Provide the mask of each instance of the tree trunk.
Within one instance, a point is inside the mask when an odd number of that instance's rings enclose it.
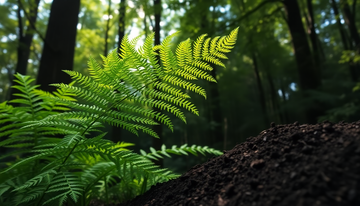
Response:
[[[154,44],[156,45],[160,45],[160,28],[161,14],[162,8],[161,4],[161,0],[154,0],[154,8],[155,24],[154,29],[155,35]],[[162,125],[160,124],[154,126],[154,131],[158,134],[160,138],[153,138],[153,147],[157,150],[161,150],[161,147],[163,143],[162,137],[163,139],[162,131],[163,133]],[[156,164],[162,167],[163,167],[163,160],[161,159],[157,160],[159,161],[155,161]],[[158,56],[157,55],[159,64],[160,64],[160,57]]]
[[[122,40],[125,35],[125,24],[126,6],[126,0],[120,0],[119,7],[119,19],[118,36],[118,51],[119,55],[121,53],[120,49],[121,43]]]
[[[30,49],[34,34],[35,30],[36,30],[35,25],[37,17],[38,12],[38,8],[40,0],[31,1],[30,3],[30,7],[29,11],[30,11],[26,16],[26,17],[29,22],[29,24],[26,29],[25,34],[23,32],[23,27],[22,23],[21,10],[23,10],[25,14],[26,13],[25,9],[24,9],[20,0],[18,0],[18,10],[17,14],[19,23],[19,42],[17,50],[17,63],[15,71],[15,73],[19,73],[23,75],[26,75],[27,71],[28,60],[30,55]],[[13,88],[11,89],[10,90],[10,100],[14,98],[13,93],[15,92]],[[9,83],[13,85],[13,82]]]
[[[339,29],[340,35],[344,49],[345,50],[350,50],[352,47],[351,41],[348,39],[346,33],[342,24],[340,20],[340,15],[337,4],[335,1],[336,0],[332,0],[332,8],[334,12],[335,18],[336,16],[336,21]],[[349,63],[349,69],[350,77],[353,82],[357,82],[358,80],[357,68],[356,64],[352,63]]]
[[[270,124],[269,120],[266,106],[266,102],[265,93],[263,88],[261,79],[259,71],[258,66],[256,55],[255,53],[252,53],[253,66],[255,75],[255,77],[257,84],[259,92],[259,97],[261,109],[262,111],[264,124],[265,126],[270,125]]]
[[[287,14],[287,21],[290,32],[292,37],[292,41],[299,74],[300,82],[300,88],[304,90],[311,89],[316,89],[320,84],[320,79],[314,67],[312,59],[309,45],[307,41],[307,37],[302,23],[301,18],[300,12],[298,4],[296,0],[284,0],[285,9]]]
[[[104,53],[103,55],[106,57],[108,53],[108,43],[109,35],[110,25],[111,17],[110,19],[111,13],[111,2],[113,1],[109,0],[108,3],[108,18],[106,24],[105,32]]]
[[[209,122],[211,126],[210,133],[212,137],[214,147],[218,148],[220,149],[222,145],[224,140],[223,135],[224,135],[223,128],[223,116],[221,107],[220,94],[218,87],[218,84],[214,83],[215,82],[210,82],[209,85],[210,94],[209,99],[209,108],[210,118]],[[215,66],[212,67],[215,68],[211,71],[211,75],[216,79],[216,70],[217,70]]]
[[[209,82],[209,90],[208,101],[209,103],[207,108],[208,112],[208,122],[210,126],[209,134],[211,142],[209,140],[211,146],[218,149],[222,149],[224,146],[224,117],[223,112],[221,106],[221,100],[220,95],[219,88],[218,84],[213,82]],[[200,30],[209,34],[210,35],[214,35],[215,31],[219,31],[217,26],[215,25],[216,21],[217,1],[215,0],[211,1],[201,0],[201,6],[199,11],[202,15],[201,14]],[[211,75],[216,79],[217,72],[218,68],[215,64],[211,64],[212,68]],[[210,11],[209,10],[210,5],[214,8],[209,19],[206,11]]]
[[[20,73],[21,74],[26,75],[26,72],[28,61],[30,54],[30,49],[35,30],[35,25],[37,17],[38,9],[39,4],[40,0],[34,0],[36,1],[30,3],[30,7],[29,11],[30,11],[27,16],[28,18],[29,24],[24,35],[22,31],[23,29],[24,28],[20,28],[21,24],[19,24],[19,43],[17,51],[18,56],[17,59],[16,73]],[[19,2],[18,8],[20,13],[22,6],[22,5],[20,0],[18,0]],[[23,20],[19,19],[19,23]],[[23,10],[25,14],[25,12],[27,11]],[[21,18],[21,16],[18,17]]]
[[[121,47],[121,42],[123,38],[125,35],[125,20],[126,4],[125,0],[121,0],[119,4],[119,14],[118,39],[118,54],[121,54],[120,45]],[[123,129],[119,127],[113,126],[112,129],[112,139],[114,142],[121,141],[122,139],[122,131]]]
[[[344,18],[347,25],[349,29],[352,41],[355,45],[354,49],[357,54],[360,54],[360,35],[359,35],[355,20],[355,13],[356,15],[355,9],[356,1],[353,2],[353,5],[352,12],[349,5],[347,1],[341,0],[340,2],[343,4]],[[360,66],[360,64],[355,62],[350,62],[350,69],[351,75],[357,76],[352,80],[358,81],[358,74]],[[350,43],[351,47],[348,49],[353,49],[352,44],[353,43]]]
[[[285,90],[283,81],[280,77],[280,86],[281,94],[282,94],[281,96],[283,101],[282,102],[282,114],[284,121],[284,123],[290,123],[289,120],[289,118],[287,110],[287,105],[286,90]]]
[[[320,54],[318,38],[315,29],[315,25],[314,21],[315,21],[314,17],[313,12],[312,0],[307,0],[308,16],[308,22],[309,30],[308,32],[310,37],[312,48],[312,53],[314,61],[314,65],[319,77],[321,76],[321,69]]]
[[[303,93],[304,98],[308,98],[306,91],[311,90],[317,89],[321,84],[320,74],[314,66],[312,57],[310,47],[308,43],[306,33],[303,26],[300,12],[298,2],[295,0],[284,0],[283,2],[285,9],[287,18],[287,22],[292,38],[292,42],[294,50],[295,59],[296,59],[299,77],[300,88]],[[317,116],[321,113],[317,109],[311,108],[315,103],[305,106],[304,110],[308,123],[317,123]]]
[[[54,0],[51,6],[50,18],[48,24],[43,51],[40,62],[40,66],[37,80],[37,84],[39,84],[41,89],[45,91],[55,91],[56,87],[50,87],[49,84],[54,83],[69,83],[71,80],[68,74],[65,73],[61,70],[72,70],[74,57],[77,30],[78,16],[80,5],[80,0]]]
[[[352,12],[348,3],[346,2],[348,1],[341,0],[343,7],[345,23],[346,23],[349,29],[352,40],[355,44],[355,49],[356,47],[357,52],[360,52],[360,36],[358,32],[354,16],[355,16],[355,13],[352,13]]]
[[[270,72],[267,69],[266,74],[269,85],[270,92],[270,96],[272,107],[273,113],[273,117],[272,121],[278,121],[278,123],[282,123],[285,121],[282,118],[279,107],[278,99],[278,95],[275,87],[273,78]]]
[[[334,14],[336,18],[337,25],[338,25],[341,38],[343,45],[345,50],[348,50],[349,48],[349,40],[347,38],[346,33],[340,20],[340,15],[337,4],[335,1],[336,0],[331,0],[332,2],[332,8],[334,12]]]

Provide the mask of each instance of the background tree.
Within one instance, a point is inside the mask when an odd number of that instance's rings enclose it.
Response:
[[[292,42],[294,49],[294,53],[297,64],[298,71],[299,75],[299,84],[302,91],[305,92],[309,90],[317,89],[321,84],[320,73],[320,68],[316,68],[312,57],[310,48],[301,18],[300,9],[297,1],[285,0],[283,2],[286,12],[286,19],[292,38]],[[320,111],[312,109],[312,104],[315,104],[315,102],[311,102],[311,103],[305,106],[308,108],[304,108],[305,113],[307,117],[308,123],[315,123]],[[308,94],[304,93],[306,99]]]
[[[23,4],[21,0],[18,0],[17,19],[18,17],[18,39],[17,58],[17,62],[15,70],[15,73],[19,73],[25,75],[27,74],[27,67],[30,54],[31,50],[31,46],[34,34],[37,30],[35,25],[37,17],[40,0],[35,0],[29,1],[28,9],[30,10],[26,11]],[[10,99],[14,99],[13,92],[14,94],[14,89],[11,89]],[[24,27],[23,22],[26,22],[27,26],[24,32],[25,25]],[[43,38],[40,33],[39,35],[42,39]],[[24,18],[22,15],[23,12]],[[25,17],[25,21],[24,20]]]
[[[160,32],[161,30],[160,25],[161,21],[162,5],[161,0],[155,0],[153,1],[154,13],[154,22],[155,20],[154,27],[154,31],[155,35],[154,40],[154,45],[160,45]],[[163,137],[164,139],[162,126],[161,124],[159,125],[154,125],[154,130],[159,136],[159,138],[154,138],[152,143],[154,148],[157,150],[161,150],[161,146],[163,143]],[[163,166],[163,160],[161,159],[159,159],[156,163],[161,166]],[[161,64],[160,56],[156,56],[158,57],[158,62]]]
[[[61,70],[72,70],[73,66],[74,52],[75,48],[78,17],[80,6],[80,0],[54,0],[51,6],[51,9],[49,21],[45,38],[44,46],[41,58],[37,82],[42,90],[47,91],[53,91],[55,88],[49,86],[50,83],[70,82],[69,76]]]

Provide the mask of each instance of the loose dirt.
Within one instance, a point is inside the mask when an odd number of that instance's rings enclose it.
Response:
[[[200,206],[208,206],[212,205],[229,206],[249,205],[254,206],[280,205],[287,206],[308,206],[312,205],[331,206],[360,206],[360,122],[344,123],[333,124],[329,122],[313,125],[295,123],[286,125],[278,125],[272,124],[270,128],[261,132],[258,136],[248,138],[246,142],[235,146],[232,150],[227,151],[221,156],[214,158],[203,164],[194,167],[177,179],[154,186],[146,193],[125,204],[127,206],[183,206],[187,205]]]

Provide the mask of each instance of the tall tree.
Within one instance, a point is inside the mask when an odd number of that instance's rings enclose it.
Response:
[[[111,5],[112,1],[110,0],[108,1],[108,5],[107,18],[105,32],[105,36],[104,40],[105,38],[104,49],[104,54],[102,55],[107,56],[108,52],[108,44],[109,36],[110,24],[112,12],[111,9]]]
[[[37,82],[40,86],[40,89],[47,91],[54,91],[55,87],[50,87],[49,84],[54,83],[59,83],[63,82],[67,83],[71,81],[70,77],[61,70],[72,70],[73,68],[74,54],[76,38],[80,0],[54,0],[51,6],[51,10],[45,38],[44,46],[40,62],[40,66],[38,74]]]
[[[154,44],[156,45],[160,45],[160,35],[161,27],[160,29],[161,15],[162,9],[161,0],[155,0],[153,1],[155,22],[154,29],[155,36],[154,39]],[[163,139],[162,141],[163,136],[162,133],[163,133],[163,129],[161,125],[161,124],[154,126],[154,130],[159,136],[159,138],[153,138],[153,147],[157,150],[161,150],[161,147],[163,143]],[[155,163],[161,166],[163,166],[163,161],[161,158]],[[161,61],[160,63],[160,58],[158,55],[158,61],[160,65]]]
[[[306,20],[307,18],[308,26],[308,34],[309,34],[312,47],[312,53],[314,61],[314,65],[316,70],[319,74],[317,75],[321,76],[321,72],[320,55],[320,44],[319,44],[315,26],[315,21],[313,7],[312,0],[307,0],[307,4],[308,14]]]
[[[355,13],[356,15],[355,8],[357,7],[353,6],[353,11],[351,11],[350,6],[347,1],[341,0],[342,5],[343,7],[345,23],[346,23],[349,29],[351,38],[355,45],[355,50],[356,48],[357,52],[360,52],[360,36],[357,27],[355,19]],[[354,6],[356,3],[356,1],[354,1]]]
[[[297,64],[297,66],[299,77],[300,88],[305,96],[304,95],[304,99],[308,97],[306,93],[307,90],[315,90],[321,85],[321,81],[318,69],[314,67],[313,60],[311,53],[310,47],[307,38],[307,36],[302,23],[300,9],[297,0],[284,0],[282,2],[285,8],[288,26],[291,34],[294,53]],[[311,108],[311,105],[306,105],[304,109],[305,109],[305,114],[309,123],[316,123],[319,111]]]
[[[38,9],[40,0],[33,0],[29,1],[29,12],[26,11],[21,0],[18,0],[18,7],[17,11],[18,23],[18,39],[17,58],[17,62],[15,70],[15,73],[19,73],[24,75],[28,72],[26,72],[31,49],[30,49],[32,42],[34,34],[36,31],[35,25],[38,14]],[[22,13],[24,12],[27,24],[26,26],[26,30],[24,33],[24,29]],[[15,92],[14,89],[11,89],[10,99],[14,99],[13,93]]]
[[[117,49],[119,56],[121,53],[121,48],[120,50],[121,42],[122,40],[125,35],[125,23],[126,5],[126,0],[120,0],[119,7],[119,14],[118,33],[118,41],[117,43],[118,47],[118,51]],[[122,128],[115,126],[113,126],[112,129],[112,137],[113,141],[121,141],[122,135]]]
[[[31,0],[29,3],[29,12],[27,12],[22,3],[21,0],[18,0],[18,10],[17,15],[18,13],[19,31],[19,35],[18,40],[19,38],[19,43],[17,52],[18,56],[17,57],[17,61],[16,72],[25,75],[26,73],[27,65],[30,54],[30,48],[34,34],[36,30],[35,25],[38,14],[38,8],[40,0]],[[25,14],[27,25],[26,31],[24,32],[23,20],[21,14],[21,10]]]
[[[260,76],[260,72],[259,72],[257,56],[255,52],[252,53],[252,58],[253,66],[255,77],[257,84],[259,92],[259,98],[261,106],[262,113],[264,117],[263,119],[265,124],[265,125],[269,125],[268,110],[267,112],[266,104],[265,93],[263,88],[263,84]]]
[[[218,84],[214,83],[215,82],[210,82],[210,98],[209,96],[210,111],[211,117],[210,122],[213,123],[211,129],[211,133],[213,136],[214,143],[214,147],[220,148],[221,144],[225,144],[224,137],[224,118],[223,111],[221,107],[221,101],[219,88]],[[211,14],[211,18],[209,22],[210,27],[208,26],[202,25],[203,28],[208,28],[211,32],[213,36],[214,32],[212,31],[216,31],[218,30],[216,22],[218,21],[217,17],[218,13],[217,9],[218,7],[217,2],[219,1],[215,0],[214,0],[211,6],[212,6],[213,9]],[[212,65],[214,69],[210,72],[214,78],[218,80],[217,75],[218,69],[216,65]],[[208,9],[210,8],[206,7],[204,8]],[[202,22],[202,24],[203,24],[207,22]]]
[[[125,24],[126,6],[126,0],[120,0],[119,7],[119,18],[118,35],[118,52],[120,55],[120,48],[121,42],[123,38],[125,35]]]
[[[335,17],[336,21],[340,34],[340,35],[344,50],[348,50],[353,49],[353,47],[351,41],[347,36],[344,28],[342,22],[341,24],[340,14],[337,3],[336,4],[335,0],[331,0],[331,5],[334,12]],[[350,77],[353,82],[357,82],[358,80],[358,76],[357,65],[351,62],[349,64]]]

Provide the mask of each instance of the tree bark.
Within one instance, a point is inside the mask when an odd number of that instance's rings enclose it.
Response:
[[[311,53],[309,45],[307,41],[307,37],[302,23],[300,12],[298,4],[296,0],[284,0],[283,3],[284,4],[287,16],[287,21],[289,29],[291,34],[295,57],[297,63],[300,81],[300,88],[304,90],[312,89],[316,89],[320,84],[320,79],[313,64]]]
[[[17,53],[18,55],[17,60],[16,73],[20,73],[21,74],[26,75],[26,72],[28,61],[30,54],[30,49],[32,41],[34,34],[36,20],[37,18],[38,8],[40,0],[30,1],[30,7],[28,15],[29,26],[28,24],[25,34],[22,33],[23,28],[20,28],[21,24],[19,24],[19,43]],[[20,0],[18,0],[19,2],[18,9],[21,10],[22,6]],[[21,19],[19,19],[19,22],[21,22]],[[24,12],[26,12],[25,9]]]
[[[289,120],[289,118],[287,110],[287,105],[286,90],[285,90],[283,81],[280,77],[280,86],[281,94],[282,94],[281,96],[283,101],[282,102],[282,114],[284,121],[284,123],[290,123]]]
[[[43,91],[55,91],[56,87],[50,87],[49,84],[54,83],[69,83],[71,80],[69,76],[61,70],[73,70],[73,65],[75,48],[77,28],[79,8],[80,8],[80,0],[54,0],[51,6],[51,10],[45,40],[46,40],[44,46],[40,62],[40,66],[38,74],[37,83]]]
[[[268,114],[266,106],[266,101],[265,94],[262,83],[259,71],[256,54],[253,51],[252,55],[253,65],[255,77],[257,84],[258,87],[260,104],[263,116],[264,124],[265,126],[270,125]]]
[[[348,39],[346,33],[342,24],[340,20],[340,15],[337,4],[335,1],[336,0],[332,0],[332,8],[334,12],[335,18],[336,16],[336,21],[339,29],[340,35],[344,49],[345,50],[350,50],[352,47],[351,41]],[[349,63],[349,69],[350,77],[353,82],[357,82],[358,81],[357,66],[353,63]]]
[[[154,43],[156,45],[160,45],[160,32],[161,10],[162,12],[161,0],[154,0],[154,13],[155,19],[154,34],[155,32]],[[153,147],[157,150],[161,150],[161,147],[163,143],[163,137],[162,132],[163,134],[163,129],[161,124],[157,125],[154,125],[154,131],[158,134],[160,138],[153,138]],[[159,161],[155,161],[156,164],[162,167],[163,167],[163,160],[161,159],[157,160]],[[159,64],[160,64],[160,57],[158,56],[157,55]],[[156,110],[160,111],[156,108],[155,110]]]
[[[277,91],[275,87],[273,78],[270,72],[271,71],[266,70],[266,74],[269,85],[270,92],[270,96],[273,113],[273,119],[275,119],[271,121],[273,121],[277,120],[279,124],[280,123],[284,123],[284,120],[281,115],[279,106],[278,97]]]
[[[360,52],[360,36],[358,32],[354,16],[355,16],[355,13],[352,13],[352,12],[348,3],[346,2],[348,1],[341,0],[343,7],[345,23],[346,23],[349,29],[352,40],[355,44],[355,49],[356,47],[357,52]]]
[[[299,78],[299,83],[301,91],[303,92],[304,98],[308,98],[307,90],[313,90],[318,88],[321,84],[320,74],[314,66],[312,57],[310,47],[307,40],[307,36],[302,23],[300,11],[299,6],[297,0],[284,0],[283,2],[285,9],[287,18],[287,22],[290,32],[292,39],[293,48],[298,70]],[[317,123],[317,117],[321,112],[311,107],[314,105],[309,105],[304,108],[304,110],[308,123]]]
[[[209,91],[210,89],[209,96],[209,105],[208,110],[209,108],[210,117],[209,122],[211,126],[210,133],[212,137],[213,143],[213,147],[219,148],[220,150],[222,144],[224,140],[223,123],[223,115],[221,107],[220,94],[218,87],[218,84],[214,83],[215,82],[210,82],[209,85]],[[217,70],[216,66],[212,65],[214,69],[211,72],[211,74],[216,80]]]
[[[309,30],[308,32],[310,37],[312,48],[312,53],[314,61],[314,65],[317,72],[318,72],[318,76],[321,76],[321,68],[320,55],[320,51],[318,39],[315,29],[315,25],[314,20],[315,22],[313,11],[312,0],[307,0],[308,16],[308,22]]]
[[[111,2],[113,1],[109,0],[108,3],[108,18],[106,23],[105,34],[104,50],[104,56],[106,57],[108,53],[108,43],[109,35],[110,25],[111,17],[110,19],[111,13]]]
[[[29,22],[24,35],[23,30],[24,28],[22,24],[21,10],[23,10],[25,14],[26,13],[25,9],[24,9],[20,0],[18,0],[18,9],[17,13],[19,24],[19,42],[17,50],[17,62],[16,66],[15,73],[19,73],[23,75],[26,75],[27,71],[28,60],[30,55],[30,49],[34,34],[35,30],[36,30],[35,25],[37,17],[38,12],[38,8],[40,0],[31,1],[30,4],[29,12],[26,16]],[[11,90],[10,88],[10,100],[15,98],[13,94],[16,91],[12,88]],[[10,83],[13,84],[13,82]]]
[[[117,50],[118,54],[121,54],[121,48],[120,50],[122,39],[124,38],[125,34],[125,20],[126,4],[126,0],[121,0],[119,4],[119,15],[118,34],[118,43],[117,41],[118,48]],[[119,127],[115,126],[113,126],[112,129],[112,139],[114,142],[123,140],[122,139],[122,133],[123,129]]]
[[[120,55],[121,51],[120,50],[121,42],[125,35],[125,24],[126,6],[126,0],[120,0],[119,7],[119,19],[118,36],[118,52]]]

